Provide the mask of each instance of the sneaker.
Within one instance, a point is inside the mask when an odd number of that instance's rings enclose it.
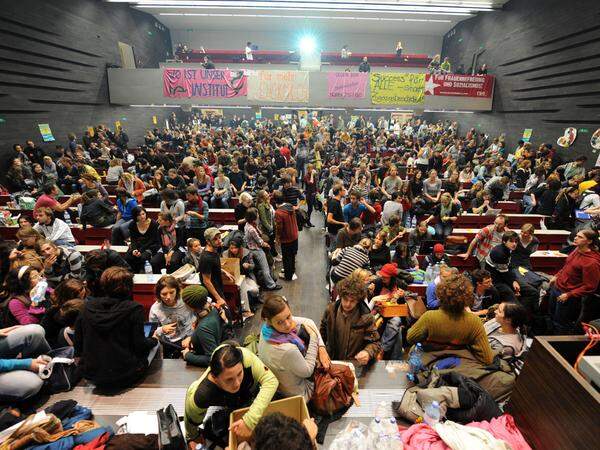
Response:
[[[266,288],[263,290],[268,291],[277,291],[282,289],[282,286],[278,284],[277,283],[274,287],[270,288]]]

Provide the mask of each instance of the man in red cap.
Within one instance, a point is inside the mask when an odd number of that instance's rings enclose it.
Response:
[[[450,265],[450,261],[448,255],[445,254],[445,248],[441,243],[437,243],[433,246],[433,250],[432,254],[426,256],[422,269],[425,270],[430,266],[434,266],[437,264],[441,264]]]

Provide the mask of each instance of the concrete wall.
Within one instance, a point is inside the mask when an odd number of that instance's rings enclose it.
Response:
[[[372,71],[385,72],[421,73],[426,73],[428,68],[410,67],[391,67],[371,66]],[[257,70],[298,70],[300,64],[297,63],[293,64],[256,64],[251,66]],[[180,68],[202,68],[201,63],[188,63],[162,62],[158,65],[162,68],[171,68],[175,67]],[[321,64],[321,72],[344,72],[346,68],[350,67],[351,70],[358,71],[358,66],[343,66],[337,65]],[[238,70],[248,68],[248,64],[236,63],[227,64],[221,63],[215,63],[215,68],[220,69],[225,69]]]
[[[456,65],[462,63],[469,67],[473,53],[483,50],[478,62],[489,64],[490,74],[497,75],[493,112],[468,115],[451,115],[441,114],[429,115],[430,119],[442,119],[459,120],[463,129],[475,127],[495,136],[506,132],[508,148],[514,148],[526,128],[533,129],[532,141],[537,144],[547,142],[557,147],[556,141],[563,134],[566,127],[575,127],[580,131],[573,147],[560,151],[566,160],[580,154],[586,154],[593,164],[598,156],[590,146],[591,134],[600,127],[600,0],[579,0],[575,2],[560,0],[513,0],[506,4],[503,11],[482,14],[459,24],[444,37],[444,53]]]
[[[5,122],[0,122],[0,168],[8,163],[8,155],[14,143],[23,143],[30,138],[39,144],[41,140],[38,124],[48,123],[56,139],[55,143],[42,145],[50,149],[57,144],[66,145],[66,133],[73,132],[80,136],[88,126],[104,123],[114,128],[114,122],[119,119],[134,143],[140,142],[146,129],[152,126],[151,115],[160,117],[169,111],[162,109],[151,111],[110,105],[106,69],[107,64],[120,64],[118,41],[133,45],[136,60],[146,67],[158,67],[158,63],[168,57],[172,48],[168,29],[162,27],[154,17],[125,5],[93,0],[54,0],[50,1],[20,0],[3,2],[0,11],[0,116]]]
[[[297,48],[299,37],[298,33],[294,31],[287,32],[279,31],[216,31],[208,30],[204,32],[200,31],[171,30],[172,42],[175,44],[179,42],[185,43],[191,48],[198,48],[202,46],[207,49],[243,50],[248,40],[259,46],[259,50],[291,50]],[[421,53],[432,56],[441,51],[442,39],[438,36],[403,35],[400,31],[399,34],[348,33],[321,33],[317,35],[318,42],[322,51],[340,51],[343,45],[348,45],[350,50],[355,52],[394,53],[397,41],[402,40],[404,52],[412,54]]]
[[[465,110],[471,111],[478,110],[491,110],[491,99],[451,97],[436,97],[426,96],[424,105],[375,105],[371,103],[370,89],[368,83],[365,99],[328,99],[327,94],[327,72],[311,72],[309,80],[310,97],[306,104],[290,105],[285,105],[281,103],[252,101],[245,97],[231,98],[169,98],[163,97],[162,86],[162,69],[139,69],[135,70],[117,69],[108,69],[108,75],[111,103],[131,105],[140,104],[212,105],[217,106],[279,106],[365,108],[384,108],[415,109],[420,111],[424,109]]]

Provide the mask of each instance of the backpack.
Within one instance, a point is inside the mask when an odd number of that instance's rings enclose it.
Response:
[[[43,388],[46,393],[52,394],[62,392],[66,392],[72,390],[82,377],[79,368],[75,365],[74,358],[74,347],[63,347],[52,350],[47,354],[53,359],[58,358],[51,366],[47,366],[44,370],[43,377],[41,376],[45,380]]]

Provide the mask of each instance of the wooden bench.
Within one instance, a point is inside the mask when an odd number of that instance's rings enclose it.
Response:
[[[481,215],[469,213],[464,213],[458,217],[454,224],[455,228],[482,228],[493,223],[497,215]],[[508,219],[508,227],[516,229],[527,223],[531,223],[537,229],[541,229],[541,220],[548,217],[548,216],[536,214],[504,214]]]
[[[539,250],[558,250],[566,245],[570,232],[565,230],[535,230],[535,236],[540,242]],[[480,230],[476,228],[455,228],[451,234],[455,236],[463,236],[470,242]]]

